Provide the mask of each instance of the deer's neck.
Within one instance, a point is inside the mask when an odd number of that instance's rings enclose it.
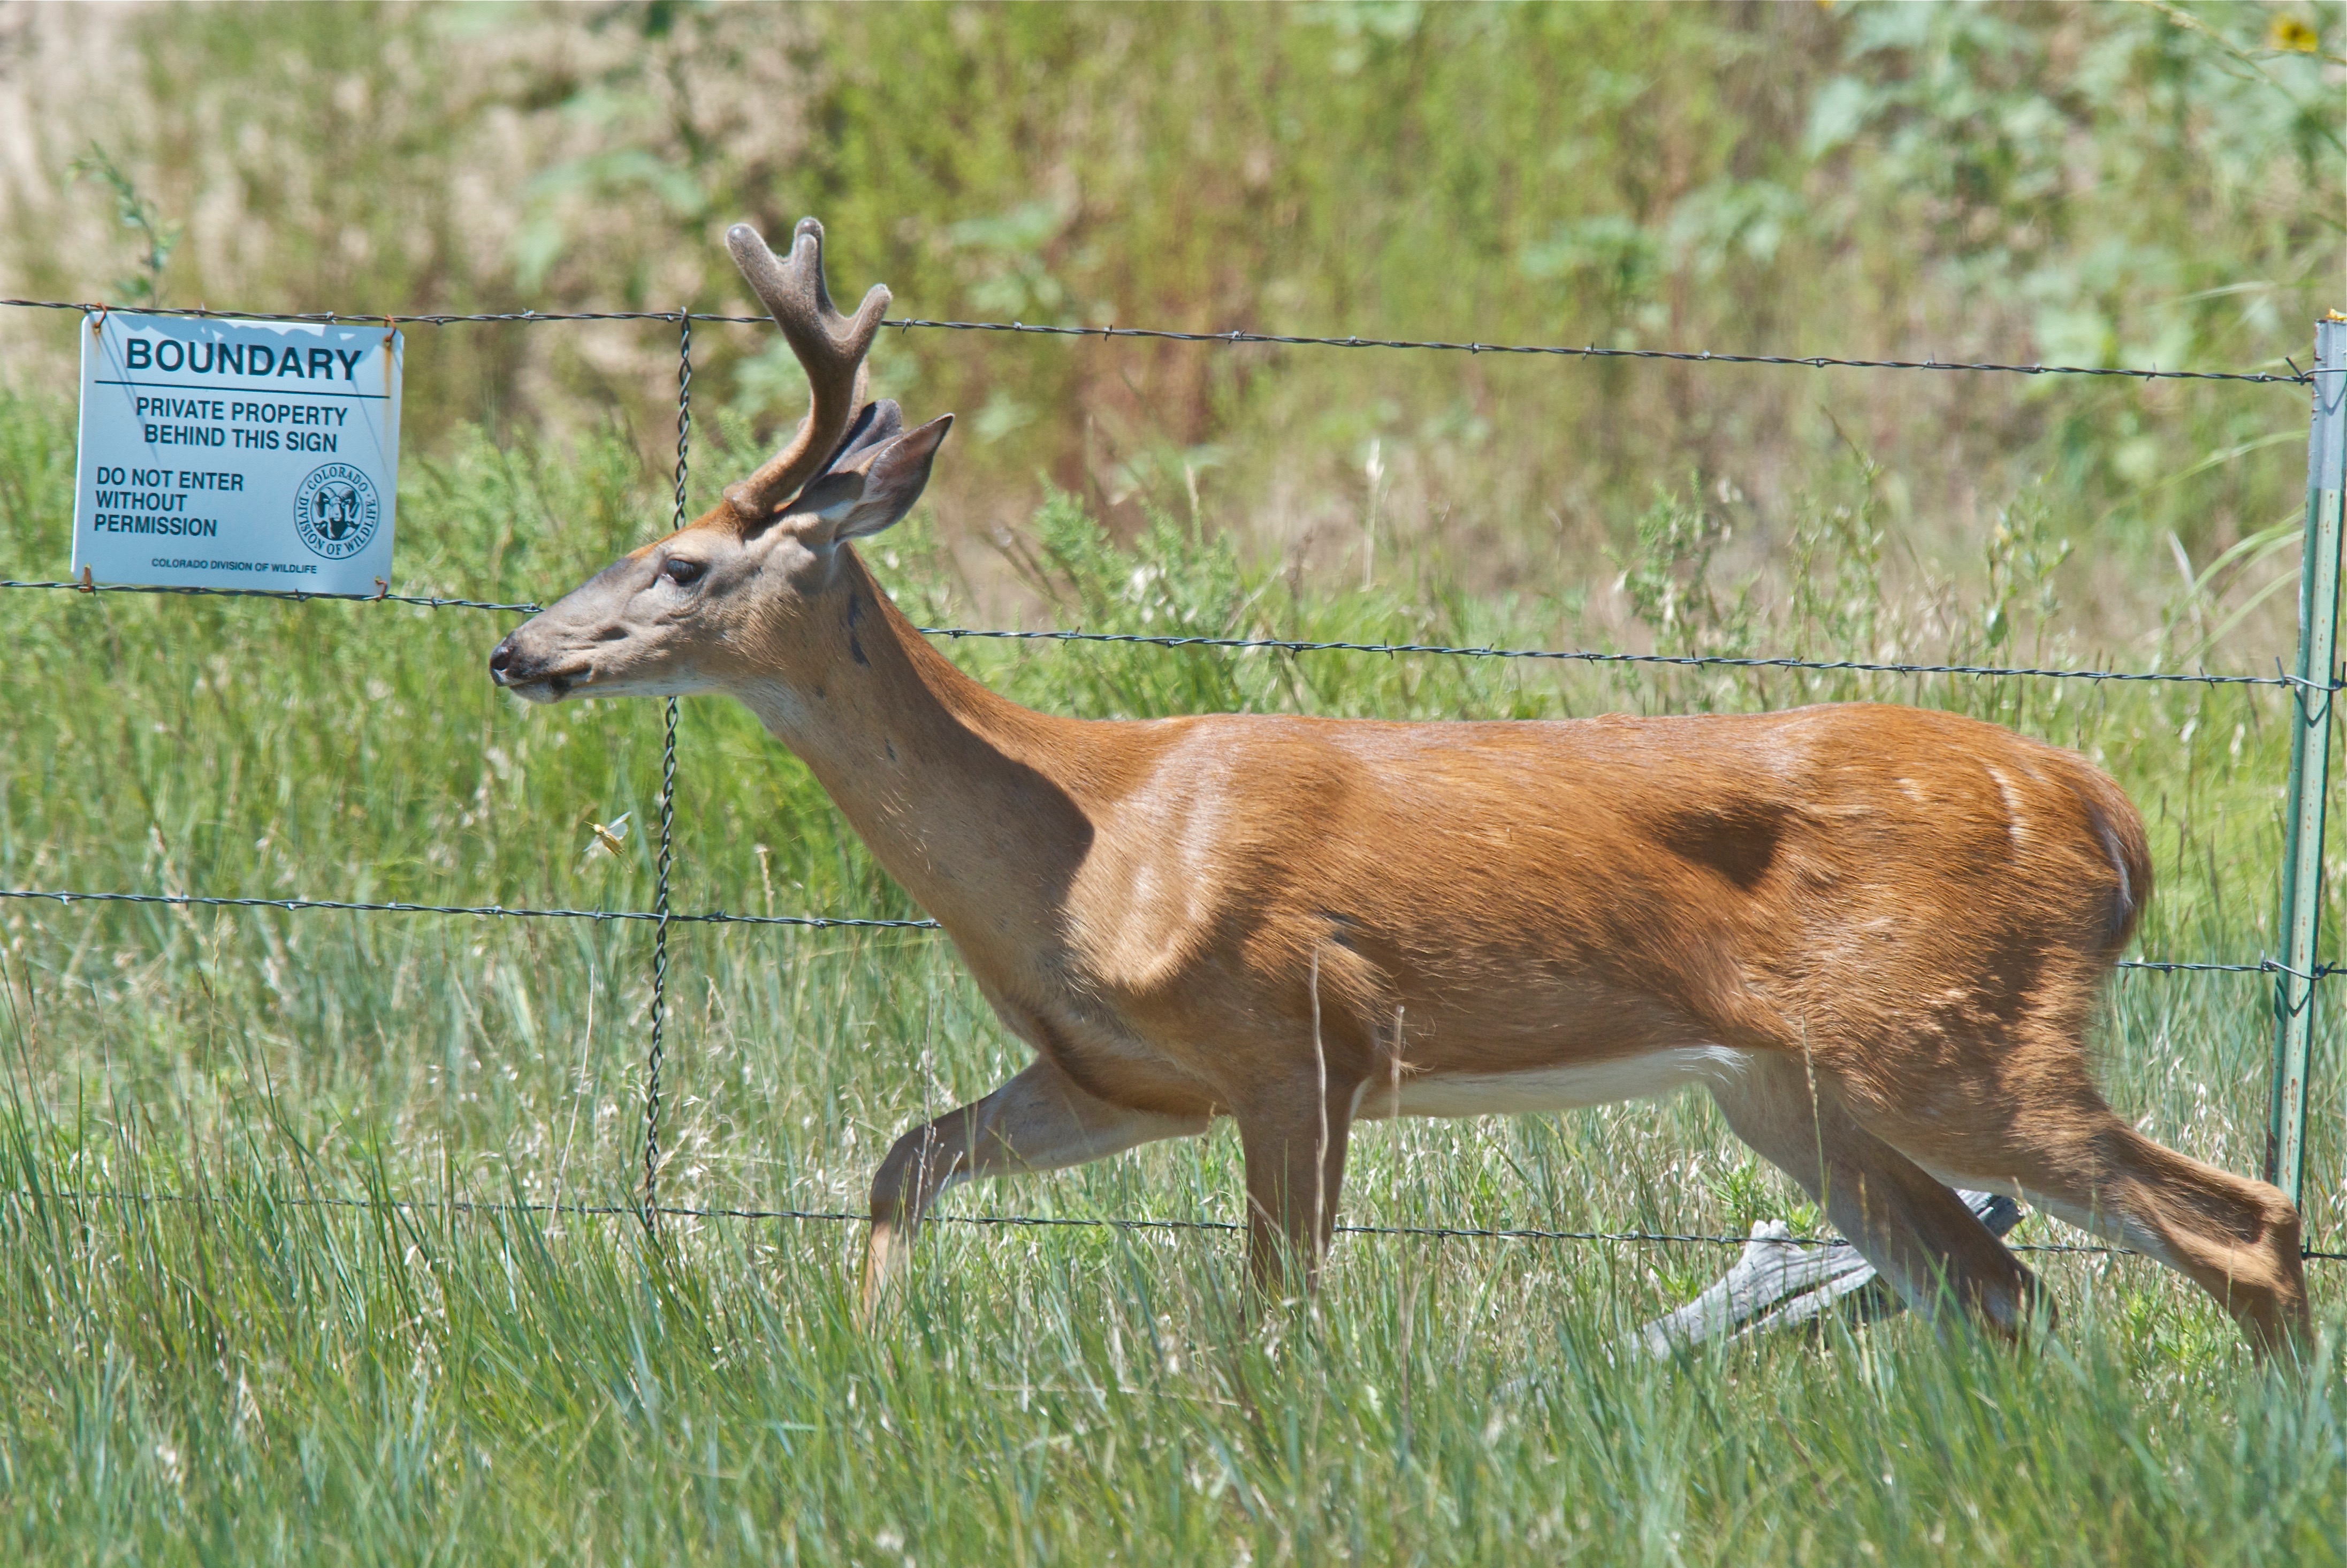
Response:
[[[843,550],[842,580],[799,629],[788,657],[737,685],[736,694],[806,764],[884,866],[976,959],[991,951],[1032,954],[1034,936],[1058,926],[1059,905],[1091,845],[1091,806],[1121,770],[1103,750],[1098,726],[1035,712],[980,686],[938,652],[878,589],[854,553]]]

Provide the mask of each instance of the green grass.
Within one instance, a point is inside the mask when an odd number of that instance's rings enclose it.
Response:
[[[2063,1327],[2022,1353],[1901,1321],[1656,1364],[1608,1358],[1613,1337],[1717,1276],[1724,1248],[1347,1238],[1315,1308],[1243,1321],[1238,1244],[1223,1233],[935,1226],[887,1333],[850,1327],[856,1226],[680,1220],[651,1248],[631,1220],[447,1204],[626,1204],[641,1160],[651,933],[632,924],[0,903],[0,1559],[36,1563],[969,1562],[2340,1563],[2347,1527],[2347,1264],[2315,1266],[2321,1348],[2297,1378],[2260,1372],[2207,1300],[2137,1259],[2045,1256]],[[825,219],[843,293],[883,277],[907,315],[1813,353],[2282,368],[2340,276],[2336,8],[2254,5],[704,7],[37,8],[1,43],[0,119],[26,132],[0,183],[0,294],[277,310],[743,309],[716,237],[733,220]],[[1225,349],[917,332],[883,338],[875,385],[962,424],[927,510],[872,550],[880,576],[924,621],[1375,641],[2260,671],[2288,651],[2303,394],[2287,389]],[[652,896],[658,706],[518,707],[490,691],[482,661],[510,617],[390,607],[0,594],[0,886],[645,908]],[[1958,707],[2087,751],[2128,787],[2150,823],[2160,882],[2142,954],[2245,961],[2271,951],[2286,734],[2273,692],[958,641],[951,655],[1024,702],[1098,716],[1251,709],[1434,718],[1743,708],[1869,696]],[[853,1210],[887,1141],[1022,1065],[937,936],[687,926],[674,932],[663,1193],[682,1204]],[[665,525],[675,339],[664,326],[414,330],[399,588],[543,600]],[[1345,1218],[1372,1224],[1727,1232],[1806,1208],[1693,1097],[1547,1119],[1375,1126],[1356,1142]],[[723,702],[682,707],[676,905],[755,912],[915,915],[798,764]],[[2261,976],[2118,978],[2100,1040],[2112,1100],[2157,1138],[2240,1171],[2260,1163],[2270,1030]],[[0,576],[56,578],[67,557],[74,319],[17,311],[0,318]],[[1235,1217],[1238,1153],[1228,1130],[1052,1178],[949,1196],[947,1215]],[[799,395],[767,332],[698,329],[694,490],[704,503]],[[2319,1244],[2347,1251],[2347,1076],[2322,1026],[2307,1208]],[[589,825],[626,816],[625,854],[589,858]]]
[[[876,1337],[851,1327],[856,1226],[680,1220],[651,1247],[630,1218],[448,1211],[450,1201],[625,1204],[640,1157],[650,933],[639,926],[1,902],[0,1182],[0,1548],[12,1561],[600,1562],[2337,1562],[2347,1466],[2342,1267],[2317,1265],[2318,1360],[2297,1378],[2260,1372],[2206,1298],[2137,1259],[2047,1257],[2063,1327],[2022,1353],[1901,1321],[1655,1365],[1608,1358],[1612,1337],[1700,1288],[1729,1257],[1718,1248],[1347,1238],[1316,1307],[1245,1321],[1238,1244],[1225,1234],[935,1226],[898,1316]],[[481,662],[507,617],[392,607],[23,592],[7,598],[0,886],[645,907],[659,753],[655,703],[524,709],[491,691]],[[1966,707],[2099,755],[2145,806],[2162,878],[2145,954],[2240,959],[2269,948],[2284,741],[2270,692],[1573,667],[1511,661],[958,643],[953,655],[1022,700],[1092,715],[1245,708],[1438,717],[1733,707],[1870,695]],[[937,936],[681,927],[671,979],[666,1194],[683,1203],[852,1210],[887,1141],[1022,1063]],[[1376,1127],[1358,1142],[1345,1217],[1362,1223],[1730,1232],[1799,1206],[1694,1097],[1553,1118]],[[2015,518],[1986,588],[1904,597],[1881,585],[1867,471],[1820,474],[1792,532],[1806,569],[1782,599],[1715,583],[1699,512],[1659,500],[1617,569],[1659,646],[2029,659],[2074,653],[2032,525]],[[1579,597],[1460,593],[1422,559],[1409,584],[1337,592],[1163,518],[1120,547],[1063,497],[1026,523],[1015,548],[1040,616],[1098,629],[1565,646],[1596,640]],[[409,467],[400,587],[544,599],[665,520],[662,487],[616,435],[559,447],[462,436]],[[799,767],[729,704],[692,700],[681,723],[677,905],[762,913],[913,914]],[[2269,1039],[2261,978],[2120,978],[2103,1041],[2112,1098],[2161,1140],[2240,1170],[2260,1160]],[[1227,1131],[1045,1180],[954,1194],[946,1213],[1235,1217],[1236,1141]],[[68,510],[67,411],[22,397],[0,406],[0,572],[52,576]],[[909,609],[938,623],[975,613],[931,522],[917,518],[871,552]],[[2310,1216],[2334,1245],[2342,1235],[2340,1076],[2319,1084]],[[589,858],[587,823],[633,820],[622,856]],[[143,1204],[74,1194],[171,1193],[204,1203]],[[2033,1218],[2023,1239],[2075,1239]]]
[[[735,1228],[681,1235],[650,1253],[624,1225],[566,1226],[292,1210],[239,1179],[216,1208],[163,1213],[16,1203],[7,1210],[8,1542],[14,1558],[243,1561],[1090,1561],[2336,1563],[2342,1402],[2330,1351],[2296,1381],[2247,1371],[2127,1266],[2059,1282],[2071,1317],[2059,1340],[2034,1355],[1933,1338],[1912,1324],[1660,1366],[1607,1359],[1605,1337],[1655,1297],[1650,1259],[1596,1251],[1348,1245],[1318,1310],[1250,1330],[1234,1322],[1232,1260],[1216,1245],[940,1230],[906,1312],[877,1337],[849,1325],[838,1236]]]

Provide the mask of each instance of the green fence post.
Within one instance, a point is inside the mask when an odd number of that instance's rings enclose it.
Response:
[[[2284,948],[2275,979],[2276,1043],[2266,1174],[2296,1204],[2301,1203],[2304,1167],[2310,1062],[2314,1021],[2327,789],[2330,773],[2332,688],[2334,678],[2342,524],[2342,457],[2347,456],[2347,320],[2335,313],[2317,324],[2306,521],[2301,571],[2300,641],[2293,711],[2296,718],[2290,779],[2280,929]]]

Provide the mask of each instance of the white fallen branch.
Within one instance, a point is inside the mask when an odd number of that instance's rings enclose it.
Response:
[[[1795,1244],[1785,1222],[1773,1220],[1758,1224],[1729,1272],[1692,1302],[1646,1324],[1622,1343],[1660,1358],[1706,1342],[1746,1337],[1809,1323],[1837,1303],[1847,1300],[1852,1318],[1862,1322],[1893,1316],[1905,1309],[1904,1300],[1879,1281],[1876,1269],[1847,1241],[1828,1246]],[[2017,1224],[2023,1212],[2012,1199],[1997,1194],[1964,1191],[1958,1194],[1993,1235],[2003,1236]]]

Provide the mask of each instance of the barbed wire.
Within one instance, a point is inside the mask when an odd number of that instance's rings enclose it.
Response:
[[[1038,334],[1078,338],[1140,338],[1188,343],[1399,350],[1601,359],[1620,359],[1788,367],[1988,373],[2041,375],[2107,376],[2143,380],[2197,380],[2299,384],[2310,379],[2307,373],[2168,370],[1971,361],[1908,360],[1619,347],[1526,344],[1273,333],[1238,330],[1216,333],[1141,328],[1064,326],[909,318],[884,320],[884,327]]]
[[[431,915],[505,918],[551,918],[763,926],[807,928],[943,929],[939,922],[927,917],[905,919],[856,917],[747,915],[721,910],[684,913],[620,909],[432,904],[399,901],[375,901],[38,889],[0,889],[0,899],[51,901],[66,907],[79,902],[138,904],[183,907]],[[2161,973],[2284,973],[2280,961],[2263,957],[2253,962],[2120,959],[2113,967],[2117,969]],[[2311,972],[2288,970],[2298,978],[2317,980],[2347,971],[2347,964],[2319,964]]]
[[[389,593],[362,594],[320,592],[315,590],[249,589],[181,585],[150,585],[45,580],[0,579],[0,589],[46,589],[94,593],[128,593],[200,597],[246,598],[289,600],[293,602],[331,601],[403,604],[435,609],[456,608],[536,614],[543,608],[531,603],[486,601],[459,598]]]
[[[600,921],[639,921],[823,928],[940,929],[938,922],[927,918],[905,919],[853,917],[747,915],[721,910],[662,914],[657,910],[450,905],[393,901],[332,900],[294,897],[278,898],[150,893],[25,889],[0,889],[0,899],[40,900],[67,905],[81,902],[138,904],[186,907],[463,916],[502,918],[564,918]]]
[[[1906,677],[1951,676],[2289,688],[2322,692],[2347,691],[2347,681],[2312,682],[2284,672],[2270,676],[2202,672],[1843,660],[1809,660],[1798,657],[1643,653],[1594,650],[1555,650],[1415,642],[1383,642],[1175,634],[1097,632],[1062,629],[1021,630],[920,626],[915,630],[931,638],[1052,643],[1090,643],[1300,653],[1337,652],[1475,658],[1520,661],[1886,674]],[[542,604],[395,594],[354,595],[286,590],[77,583],[70,580],[0,580],[0,589],[15,589],[274,599],[302,602],[320,600],[538,614]]]
[[[1347,651],[1393,655],[1417,654],[1535,661],[1881,673],[1907,676],[1947,675],[2298,688],[2335,692],[2347,687],[2339,678],[2326,684],[2281,672],[2274,676],[2158,671],[1803,659],[1788,656],[1687,655],[1578,650],[1549,650],[1438,644],[1244,638],[1184,634],[1108,633],[1062,630],[1020,630],[921,626],[916,629],[931,637],[1048,642],[1091,642],[1300,652]]]
[[[1076,339],[1135,339],[1211,344],[1364,349],[1771,366],[2110,377],[2145,381],[2188,380],[2296,385],[2310,382],[2312,372],[2211,371],[1975,361],[1913,360],[1563,344],[1533,344],[1268,333],[1241,329],[1214,332],[1108,325],[1090,326],[920,318],[883,318],[883,328],[1036,335]],[[198,307],[141,308],[138,313],[192,318],[331,324],[336,323],[442,326],[496,323],[530,324],[566,322],[681,322],[686,317],[707,323],[771,325],[770,317],[682,312],[520,312],[397,313],[230,312]],[[118,308],[93,302],[0,298],[0,307],[97,313]]]
[[[356,1212],[441,1213],[473,1216],[641,1217],[644,1205],[498,1200],[365,1198],[337,1194],[149,1193],[119,1189],[9,1189],[0,1190],[0,1197],[15,1201],[226,1207],[243,1202],[275,1207],[337,1209]],[[1339,1224],[1330,1227],[1335,1235],[1412,1239],[1744,1246],[1757,1238],[1721,1233],[1559,1229],[1537,1227]],[[928,1214],[922,1224],[1001,1228],[1106,1229],[1127,1233],[1243,1234],[1248,1227],[1237,1222],[1198,1218]],[[870,1214],[853,1211],[671,1204],[651,1210],[661,1217],[759,1222],[869,1224]],[[2148,1257],[2137,1249],[2097,1244],[2007,1242],[2007,1249],[2017,1253]],[[1765,1238],[1773,1245],[1832,1249],[1850,1245],[1840,1236],[1792,1235]],[[2347,1253],[2306,1247],[2299,1255],[2310,1261],[2347,1261]]]

